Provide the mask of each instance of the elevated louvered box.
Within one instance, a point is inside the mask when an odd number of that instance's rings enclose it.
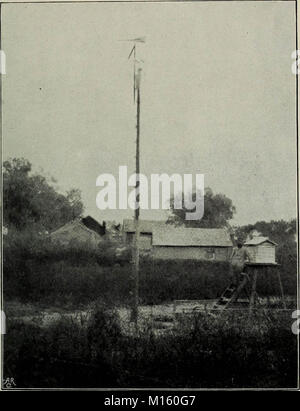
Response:
[[[251,262],[255,263],[274,264],[276,263],[275,258],[275,250],[277,244],[270,240],[266,237],[254,237],[252,240],[246,241],[244,245],[247,249],[251,258]]]

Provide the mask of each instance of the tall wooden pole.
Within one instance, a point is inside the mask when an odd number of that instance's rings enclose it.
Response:
[[[140,91],[141,71],[140,67],[136,76],[136,95],[137,99],[136,130],[136,187],[135,185],[136,193],[135,223],[135,232],[134,255],[134,301],[132,314],[132,318],[136,326],[136,331],[138,328],[138,317],[139,295],[139,261],[140,263],[139,244],[140,233],[139,226],[140,204],[140,196],[139,191],[140,183],[139,179],[140,167]]]
[[[142,69],[137,67],[136,51],[137,43],[145,43],[145,37],[139,37],[139,38],[124,40],[134,42],[134,45],[128,57],[129,60],[133,54],[134,63],[133,64],[133,94],[134,102],[137,106],[136,117],[136,174],[135,197],[135,212],[134,216],[135,228],[134,246],[132,255],[133,261],[134,296],[133,300],[131,316],[131,321],[135,322],[136,331],[138,331],[138,319],[139,297],[139,267],[140,259],[139,248],[140,230],[139,226],[140,204],[140,192],[139,194],[140,184],[139,178],[140,172],[140,91],[141,75]]]

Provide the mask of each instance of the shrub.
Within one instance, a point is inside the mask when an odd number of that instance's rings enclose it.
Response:
[[[11,232],[5,237],[3,254],[4,260],[4,294],[7,299],[18,299],[22,302],[30,302],[42,304],[75,307],[81,306],[100,298],[107,303],[118,305],[126,305],[132,302],[132,292],[134,284],[132,272],[133,268],[129,261],[129,249],[116,261],[113,245],[104,242],[96,249],[88,245],[73,243],[67,248],[51,242],[49,238],[37,235],[33,232]],[[226,262],[195,261],[189,260],[182,261],[178,260],[160,261],[143,258],[140,265],[140,304],[158,304],[176,299],[211,299],[219,297],[229,281],[230,265]],[[258,281],[258,293],[263,296],[280,294],[276,272],[261,272]],[[283,271],[282,278],[285,293],[289,295],[296,295],[296,271]]]

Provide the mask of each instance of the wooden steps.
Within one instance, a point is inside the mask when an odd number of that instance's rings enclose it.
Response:
[[[211,308],[213,310],[220,310],[222,311],[226,309],[232,303],[236,302],[239,296],[249,280],[249,277],[245,274],[243,274],[241,280],[236,284],[232,283],[225,289],[223,293],[219,299]]]

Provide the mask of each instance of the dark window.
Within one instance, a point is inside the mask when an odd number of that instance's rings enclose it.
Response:
[[[210,259],[214,260],[215,258],[215,249],[213,248],[207,248],[206,251],[206,256],[209,260]]]

